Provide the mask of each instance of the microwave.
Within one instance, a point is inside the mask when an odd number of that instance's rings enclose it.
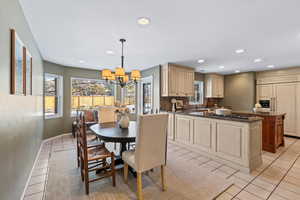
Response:
[[[275,98],[267,98],[265,99],[261,99],[259,100],[259,104],[262,106],[261,109],[266,112],[275,111]]]

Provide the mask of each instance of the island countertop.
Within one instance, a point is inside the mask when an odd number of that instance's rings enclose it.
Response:
[[[241,111],[232,111],[233,114],[245,115],[260,116],[283,116],[287,114],[285,113],[273,111],[269,112],[261,112],[247,111],[243,110]]]
[[[185,111],[181,112],[177,112],[174,114],[186,115],[195,117],[199,117],[215,119],[224,120],[240,122],[244,122],[249,123],[260,121],[262,120],[262,118],[257,116],[252,116],[234,115],[224,116],[212,114],[213,113],[203,112],[196,112]]]

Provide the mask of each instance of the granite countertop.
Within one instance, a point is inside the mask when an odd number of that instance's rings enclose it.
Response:
[[[286,115],[286,113],[276,112],[273,111],[269,112],[260,112],[248,111],[242,110],[244,111],[232,111],[233,114],[248,115],[263,116],[282,116]]]
[[[245,118],[239,118],[235,116],[232,115],[228,116],[220,116],[216,115],[206,112],[191,112],[185,111],[187,112],[177,112],[174,114],[186,115],[195,117],[199,117],[215,119],[224,120],[240,122],[245,122],[250,123],[254,122],[261,121],[263,118],[255,116],[242,116]]]

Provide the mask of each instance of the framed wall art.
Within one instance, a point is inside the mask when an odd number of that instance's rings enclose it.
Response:
[[[27,48],[23,47],[24,52],[25,56],[25,70],[26,68],[25,73],[25,94],[28,95],[32,95],[32,57],[30,53]]]
[[[14,29],[11,29],[11,94],[20,95],[25,95],[26,92],[25,87],[26,64],[25,63],[24,46],[22,42]]]

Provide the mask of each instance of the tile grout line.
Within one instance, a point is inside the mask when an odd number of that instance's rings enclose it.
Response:
[[[49,171],[49,166],[48,166],[46,174],[46,178],[44,186],[44,190],[42,200],[45,200],[46,198],[46,189],[48,181]],[[51,156],[53,145],[53,141],[50,141],[52,142],[48,145],[50,145],[49,149],[48,160],[48,164],[50,161]]]
[[[277,184],[276,185],[272,192],[270,194],[267,198],[267,200],[269,199],[274,192],[278,187],[283,180],[287,175],[288,173],[292,168],[296,162],[300,157],[300,155],[298,155],[296,159],[295,159],[293,163],[284,175],[280,180],[281,181]]]
[[[213,172],[214,172],[224,166],[225,166],[225,164],[221,164],[221,165],[210,171]],[[223,172],[222,169],[221,171]],[[224,173],[225,173],[225,172],[224,171]]]
[[[286,152],[298,141],[296,139],[294,142],[287,147],[287,149],[286,149],[282,152],[280,153],[278,157],[276,157],[273,161],[268,164],[270,165],[266,165],[268,166],[260,172],[250,181],[243,187],[241,189],[237,194],[232,197],[232,199],[233,199],[238,196],[241,192],[245,190],[246,192],[245,188],[250,185],[253,181],[263,173],[276,161]],[[258,197],[257,195],[253,194],[254,195]],[[250,194],[252,194],[251,192]]]
[[[230,177],[235,176],[233,175],[237,173],[240,172],[240,170],[236,170],[235,172],[226,178],[227,179],[232,178]]]

